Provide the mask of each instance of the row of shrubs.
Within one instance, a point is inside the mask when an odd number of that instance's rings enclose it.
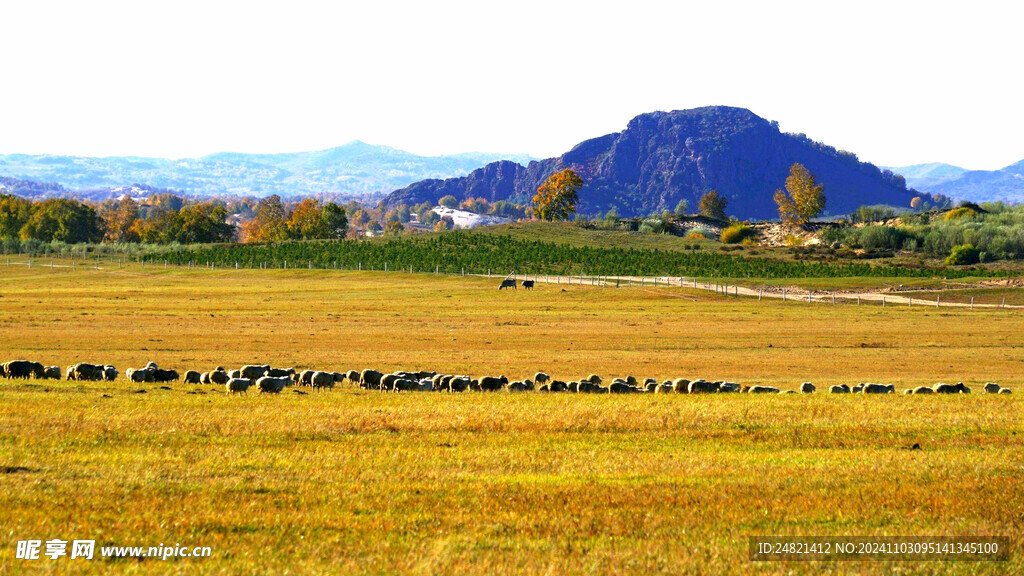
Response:
[[[822,233],[822,241],[828,244],[868,250],[906,251],[938,258],[950,258],[949,264],[1024,259],[1024,206],[1009,207],[1001,204],[976,206],[967,204],[941,214],[921,215],[903,219],[904,226],[869,225],[862,227],[842,227],[830,228]],[[953,253],[956,248],[961,249],[954,258]]]

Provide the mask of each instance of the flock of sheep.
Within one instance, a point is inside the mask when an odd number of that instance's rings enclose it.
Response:
[[[269,365],[248,365],[229,371],[221,367],[209,372],[187,371],[181,376],[177,371],[161,369],[152,361],[142,368],[125,370],[125,377],[132,382],[171,382],[181,379],[184,383],[223,385],[228,394],[245,394],[250,387],[256,387],[260,393],[278,394],[290,385],[307,386],[315,390],[331,390],[336,383],[347,382],[369,390],[392,391],[441,391],[454,392],[477,391],[487,392],[606,393],[618,394],[629,393],[797,393],[793,390],[783,391],[776,387],[759,385],[747,386],[725,381],[690,380],[682,378],[660,382],[650,377],[641,384],[632,376],[614,379],[606,387],[601,376],[591,375],[576,381],[554,380],[541,371],[531,379],[510,382],[506,376],[487,376],[478,378],[424,371],[385,373],[370,369],[359,371],[337,372],[273,368]],[[116,368],[110,365],[80,363],[69,366],[63,374],[59,366],[46,366],[37,362],[18,360],[0,364],[0,376],[7,378],[59,379],[63,376],[68,380],[115,381],[118,375]],[[895,386],[890,384],[863,383],[851,387],[845,384],[830,386],[829,391],[835,394],[853,393],[876,394],[895,394]],[[971,389],[961,383],[953,385],[943,383],[906,389],[905,394],[951,394],[970,393]],[[987,393],[1011,394],[1011,390],[990,382],[983,387]],[[814,393],[817,389],[814,384],[805,381],[799,388],[800,393]]]

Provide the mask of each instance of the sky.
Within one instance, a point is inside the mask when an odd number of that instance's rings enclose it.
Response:
[[[556,156],[583,140],[624,129],[630,118],[651,111],[722,105],[742,106],[792,132],[800,132],[882,166],[942,161],[973,169],[995,169],[1024,159],[1024,81],[1019,60],[1024,50],[1024,2],[820,2],[649,2],[419,1],[249,2],[206,1],[60,2],[34,0],[0,4],[0,153],[193,157],[215,152],[287,152],[330,148],[356,139],[428,155],[477,151]]]

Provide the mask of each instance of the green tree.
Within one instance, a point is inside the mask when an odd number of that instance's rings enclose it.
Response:
[[[711,190],[703,195],[700,200],[698,206],[699,213],[705,217],[723,220],[726,219],[726,214],[727,200],[716,190]]]
[[[30,217],[32,205],[31,202],[20,197],[6,194],[0,194],[0,239],[10,239],[19,238],[19,233]]]
[[[59,241],[70,243],[99,242],[103,238],[104,228],[102,220],[92,207],[74,200],[63,198],[46,199],[33,205],[30,216],[19,232],[21,239],[34,239],[46,242]]]
[[[453,209],[457,209],[458,205],[458,200],[452,195],[447,195],[442,197],[438,201],[439,205],[448,208]]]
[[[685,199],[681,199],[677,204],[675,210],[675,214],[678,216],[682,216],[686,215],[689,209],[689,202]]]
[[[781,220],[786,224],[799,226],[820,215],[825,206],[824,186],[817,183],[813,175],[802,164],[794,163],[790,169],[790,174],[785,183],[786,191],[777,190],[774,196]]]
[[[535,207],[535,213],[539,219],[549,221],[568,220],[576,211],[576,205],[579,201],[578,192],[584,183],[574,170],[568,168],[553,174],[539,187],[533,200]]]
[[[327,204],[323,207],[322,214],[326,231],[326,238],[337,239],[341,239],[346,236],[348,229],[348,221],[345,208],[332,202]]]
[[[317,200],[308,197],[294,207],[287,222],[288,233],[289,237],[297,239],[318,239],[327,237],[326,224],[323,217],[323,210]]]

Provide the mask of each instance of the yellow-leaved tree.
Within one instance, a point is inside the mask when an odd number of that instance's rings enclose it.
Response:
[[[786,191],[776,190],[774,197],[778,207],[780,217],[784,223],[791,225],[803,225],[809,220],[820,215],[825,206],[824,186],[817,183],[814,177],[806,167],[799,163],[794,163],[790,169],[790,174],[787,178],[785,184]]]
[[[540,219],[549,221],[566,220],[575,213],[578,200],[578,192],[584,183],[574,170],[567,168],[550,176],[538,189],[533,201],[535,208],[534,214]]]

